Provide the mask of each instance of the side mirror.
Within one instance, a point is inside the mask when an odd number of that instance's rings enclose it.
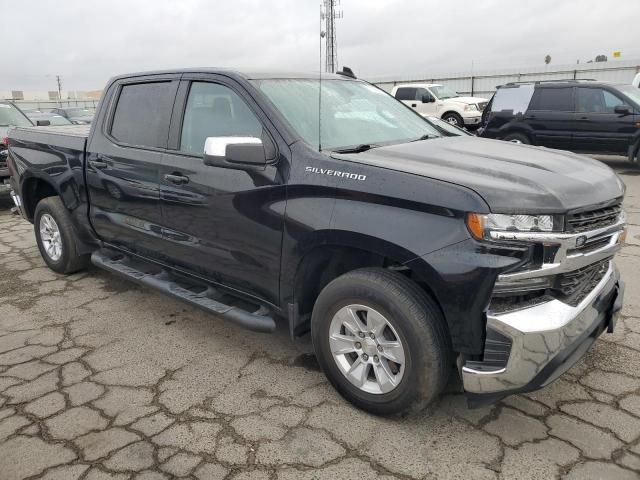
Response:
[[[204,164],[206,165],[227,168],[235,168],[239,169],[248,168],[257,168],[264,167],[267,162],[267,155],[261,138],[253,137],[232,137],[209,137],[205,139],[204,154]]]
[[[623,115],[627,115],[631,114],[631,110],[630,106],[622,104],[623,105],[619,105],[615,106],[614,111],[617,114]]]
[[[422,97],[422,103],[431,103],[435,102],[435,98],[429,93],[425,93]]]
[[[50,121],[48,120],[37,120],[36,123],[37,126],[50,126]]]

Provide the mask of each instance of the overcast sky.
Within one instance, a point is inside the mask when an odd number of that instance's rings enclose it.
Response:
[[[62,75],[64,91],[100,89],[109,77],[115,74],[161,68],[211,66],[235,67],[253,70],[278,70],[317,71],[319,63],[319,0],[62,0],[0,0],[2,16],[0,89],[33,90],[55,90],[55,75]],[[337,21],[339,65],[350,65],[357,74],[366,77],[420,75],[468,72],[473,64],[476,71],[541,64],[546,54],[552,55],[552,65],[587,61],[599,54],[611,55],[614,50],[622,50],[623,59],[640,59],[640,0],[341,0],[344,17]]]

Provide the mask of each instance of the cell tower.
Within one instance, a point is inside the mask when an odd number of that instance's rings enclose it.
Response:
[[[323,0],[321,11],[321,19],[326,21],[325,29],[326,49],[326,72],[334,73],[338,67],[337,48],[336,30],[335,25],[335,20],[343,17],[343,11],[336,9],[340,4],[340,0]]]

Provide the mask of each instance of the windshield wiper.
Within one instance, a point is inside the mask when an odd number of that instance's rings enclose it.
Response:
[[[429,134],[424,134],[422,136],[412,140],[409,143],[414,142],[431,139],[434,138],[438,138],[437,136]]]
[[[333,150],[333,152],[338,153],[359,153],[367,151],[373,148],[379,147],[377,146],[379,145],[371,144],[361,144],[351,147],[349,147],[338,149]]]

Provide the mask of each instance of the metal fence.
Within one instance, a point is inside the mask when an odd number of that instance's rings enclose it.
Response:
[[[96,99],[87,99],[79,100],[72,99],[68,100],[55,101],[41,100],[12,100],[13,103],[23,110],[39,110],[46,111],[54,108],[65,107],[72,107],[95,108],[100,100]]]
[[[640,70],[640,60],[630,60],[583,64],[524,68],[498,71],[461,74],[435,75],[401,76],[394,78],[368,78],[369,81],[390,92],[394,85],[402,83],[441,83],[464,95],[469,95],[489,98],[499,85],[511,82],[524,81],[560,80],[586,78],[601,81],[630,84],[635,76]]]

